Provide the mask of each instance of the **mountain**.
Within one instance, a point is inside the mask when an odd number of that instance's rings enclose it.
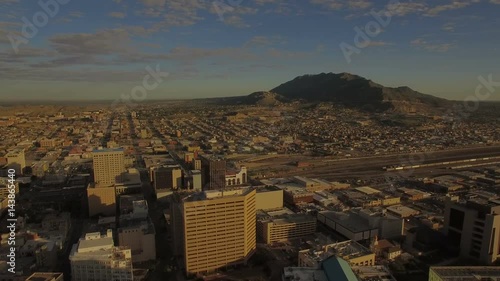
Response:
[[[256,92],[251,94],[247,96],[242,99],[242,103],[247,104],[257,105],[264,106],[268,106],[279,105],[290,100],[282,96],[272,92],[262,91],[259,92]]]
[[[269,91],[276,94],[279,98],[293,100],[300,99],[312,102],[323,102],[327,101],[342,104],[346,106],[364,109],[371,111],[387,111],[403,113],[410,113],[414,112],[425,113],[436,112],[449,104],[449,101],[429,95],[423,94],[406,87],[391,88],[383,86],[365,78],[353,74],[347,73],[333,74],[335,73],[323,73],[316,75],[308,75],[300,76]]]

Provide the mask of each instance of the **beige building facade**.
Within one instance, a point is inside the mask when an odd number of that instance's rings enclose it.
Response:
[[[179,200],[177,206],[172,207],[177,209],[173,216],[174,226],[181,227],[181,231],[173,230],[180,235],[174,236],[174,243],[182,246],[186,271],[188,275],[212,272],[224,267],[247,262],[256,249],[256,226],[255,189],[246,188],[232,190],[200,192]],[[175,239],[182,239],[182,241],[175,241]]]
[[[94,150],[92,153],[93,164],[94,178],[94,183],[101,185],[111,185],[123,182],[123,179],[125,171],[125,160],[124,153],[123,149],[104,149],[100,150]]]

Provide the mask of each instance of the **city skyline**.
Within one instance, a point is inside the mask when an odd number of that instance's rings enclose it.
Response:
[[[494,81],[499,77],[494,58],[498,53],[499,36],[494,27],[498,20],[494,14],[500,3],[496,0],[430,1],[333,1],[319,0],[297,1],[266,0],[228,1],[198,1],[160,0],[84,2],[65,0],[41,1],[37,4],[13,0],[0,0],[2,20],[0,24],[0,81],[3,86],[0,96],[5,100],[25,99],[54,100],[114,100],[142,83],[148,68],[170,73],[147,93],[147,100],[239,96],[262,90],[269,90],[300,75],[327,72],[348,72],[363,76],[388,87],[408,86],[417,91],[449,99],[460,100],[473,94],[478,84],[477,77],[492,75]],[[389,13],[390,21],[377,18],[383,12]],[[356,44],[355,37],[368,39],[365,44]],[[26,26],[30,24],[36,27],[30,31]],[[499,100],[493,96],[488,100]]]

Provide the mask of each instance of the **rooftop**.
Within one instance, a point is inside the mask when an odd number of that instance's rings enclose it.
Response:
[[[286,281],[303,281],[307,280],[314,281],[329,281],[329,280],[326,276],[325,272],[323,270],[319,269],[299,267],[285,267],[283,270],[283,280]]]
[[[334,221],[340,225],[341,225],[347,229],[352,232],[359,232],[374,229],[374,227],[372,227],[366,222],[368,221],[357,214],[350,212],[346,213],[342,212],[326,211],[319,212],[329,219]]]
[[[396,281],[396,280],[387,267],[383,266],[353,266],[352,269],[360,281]]]
[[[382,192],[378,190],[370,187],[368,186],[362,186],[364,187],[359,187],[355,188],[356,190],[365,194],[368,195],[376,194]]]
[[[333,256],[323,261],[322,266],[327,277],[331,281],[358,281],[358,280],[348,263],[344,259],[337,257]]]
[[[63,273],[57,272],[36,272],[34,273],[25,280],[28,281],[50,281],[55,280],[59,278],[63,275]]]
[[[442,267],[431,267],[430,270],[437,274],[442,280],[447,281],[468,281],[485,280],[491,278],[494,280],[498,280],[500,277],[500,266],[476,266],[444,266]]]
[[[118,152],[124,152],[124,149],[122,148],[101,148],[99,149],[95,149],[91,152],[96,153],[101,153]]]
[[[242,187],[244,188],[239,188],[223,190],[210,190],[194,193],[190,195],[189,195],[182,200],[185,202],[191,202],[198,201],[215,199],[219,198],[232,197],[242,196],[247,194],[253,190],[252,188],[248,187]]]

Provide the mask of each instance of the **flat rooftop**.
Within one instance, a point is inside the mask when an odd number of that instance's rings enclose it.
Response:
[[[378,190],[370,187],[368,186],[362,186],[364,187],[360,187],[354,188],[358,191],[363,193],[367,195],[371,195],[376,194],[382,192]]]
[[[433,267],[429,268],[434,272],[443,280],[455,281],[456,280],[469,281],[486,280],[491,277],[494,280],[500,278],[500,266],[445,266],[443,267]]]
[[[215,199],[231,197],[243,196],[247,194],[251,191],[252,191],[252,188],[248,187],[244,187],[242,188],[231,189],[225,190],[209,190],[195,193],[188,196],[183,199],[184,202],[190,202]]]
[[[124,149],[122,148],[103,148],[101,149],[95,149],[91,152],[94,153],[101,153],[118,152],[124,152]]]
[[[36,272],[34,273],[25,280],[28,281],[50,281],[55,280],[61,277],[62,277],[63,273],[58,272],[52,273],[54,272]]]
[[[357,214],[353,213],[348,213],[329,211],[324,211],[319,213],[327,218],[334,221],[345,228],[354,233],[359,232],[370,230],[375,228],[369,226],[367,220],[363,218]]]
[[[257,186],[256,189],[257,193],[266,192],[277,191],[281,190],[281,189],[273,185],[267,185],[265,186]]]
[[[372,254],[373,254],[373,252],[356,241],[348,240],[349,241],[345,241],[332,244],[328,248],[334,251],[335,255],[341,257],[346,260],[347,260],[367,255]]]
[[[324,271],[320,269],[317,269],[305,267],[285,267],[283,270],[283,280],[286,281],[303,281],[307,280],[324,281],[329,281]]]
[[[388,268],[384,266],[352,266],[352,269],[360,281],[396,281],[395,277],[391,274]]]

